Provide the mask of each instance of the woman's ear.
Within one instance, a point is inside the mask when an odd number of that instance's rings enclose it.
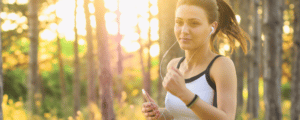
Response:
[[[216,21],[212,23],[213,31],[212,29],[213,32],[211,33],[215,33],[216,28],[217,30],[218,24]]]

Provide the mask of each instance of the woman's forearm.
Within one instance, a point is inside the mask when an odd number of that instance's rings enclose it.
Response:
[[[173,120],[173,116],[170,114],[166,108],[159,108],[159,110],[161,114],[161,115],[158,120]]]

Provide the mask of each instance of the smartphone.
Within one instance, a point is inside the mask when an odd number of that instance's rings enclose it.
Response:
[[[142,89],[143,96],[146,98],[147,102],[150,102],[149,98],[148,98],[144,89]]]

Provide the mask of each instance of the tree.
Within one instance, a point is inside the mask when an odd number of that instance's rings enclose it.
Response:
[[[252,93],[248,95],[249,112],[251,115],[251,117],[258,118],[259,101],[258,86],[260,74],[259,67],[260,63],[260,59],[261,37],[261,26],[258,11],[260,0],[251,0],[251,7],[253,7],[252,15],[253,24],[254,28],[251,33],[252,33],[253,46],[253,50],[251,52],[250,50],[249,68],[251,68],[249,72],[249,78],[251,78],[247,81],[249,82],[248,87],[248,92]]]
[[[237,99],[238,97],[237,104],[237,116],[241,116],[239,114],[241,113],[243,106],[244,101],[243,100],[243,93],[244,85],[243,87],[244,81],[244,72],[246,69],[247,68],[243,66],[247,66],[245,60],[246,62],[245,56],[241,48],[238,48],[238,57],[236,61],[237,75],[237,80],[238,78],[237,85]],[[240,1],[239,4],[239,14],[241,18],[241,22],[240,23],[241,27],[245,32],[249,34],[249,26],[250,22],[249,15],[250,14],[249,9],[250,0],[246,0],[244,1]]]
[[[152,42],[151,41],[151,25],[150,23],[153,16],[151,14],[150,9],[151,5],[150,0],[148,2],[149,7],[148,5],[148,10],[149,8],[148,12],[149,16],[148,20],[149,22],[148,37],[148,43],[147,47],[148,51],[147,55],[148,53],[147,66],[147,73],[144,75],[146,75],[144,81],[144,88],[149,95],[151,95],[152,94],[151,89],[151,59],[150,50]]]
[[[61,106],[63,116],[66,115],[67,108],[66,110],[65,106],[67,106],[66,85],[65,79],[64,66],[62,54],[61,41],[59,37],[59,33],[57,29],[56,31],[57,35],[57,54],[58,58],[59,70],[60,83],[61,95],[61,101],[62,99]],[[55,23],[58,24],[59,20],[59,19],[56,14],[56,16]],[[56,3],[58,2],[55,0],[55,4]]]
[[[90,0],[84,0],[84,8],[86,23],[86,32],[87,50],[87,71],[89,71],[87,75],[88,81],[88,99],[89,115],[89,119],[93,119],[94,117],[94,116],[91,110],[92,105],[96,105],[96,100],[95,85],[94,87],[95,81],[95,70],[94,63],[93,46],[93,40],[92,29],[90,21],[90,14],[88,6]]]
[[[2,30],[1,27],[0,28],[0,103],[2,103],[3,99],[3,76],[2,61],[2,41],[1,36],[2,38],[1,33]],[[0,106],[0,120],[3,120],[3,117],[2,104]],[[1,8],[2,4],[2,0],[0,0],[0,12],[1,14],[2,6]],[[1,18],[0,19],[0,26],[1,26]]]
[[[37,15],[38,9],[38,4],[39,0],[30,0],[28,6],[29,13],[28,17],[29,37],[31,43],[30,44],[30,48],[29,57],[30,55],[29,62],[29,69],[28,81],[27,105],[27,109],[29,113],[29,119],[31,119],[36,110],[35,107],[34,97],[35,91],[34,92],[35,83],[37,82],[38,78],[38,39],[39,35],[38,22],[39,24],[38,17],[38,13]]]
[[[121,24],[120,20],[121,16],[120,7],[120,0],[117,0],[118,7],[117,8],[116,14],[117,14],[118,31],[116,38],[117,45],[118,59],[117,66],[118,64],[118,71],[117,80],[116,84],[119,92],[118,93],[117,98],[118,96],[118,102],[119,100],[120,104],[122,104],[121,102],[123,87],[122,77],[123,67],[123,62],[124,58],[122,52],[121,41],[123,36],[121,35],[120,28]]]
[[[291,120],[299,120],[300,118],[300,80],[299,82],[300,78],[300,14],[299,16],[300,8],[300,4],[299,0],[295,0],[294,6],[295,4],[294,13],[295,17],[294,22],[294,61],[292,76],[291,89]]]
[[[98,57],[100,64],[99,63],[100,74],[99,79],[100,83],[99,87],[101,90],[100,94],[101,100],[102,119],[105,120],[114,120],[115,116],[113,108],[113,103],[112,78],[113,80],[112,75],[110,61],[109,57],[110,55],[108,45],[108,33],[106,29],[104,16],[106,11],[105,7],[104,6],[104,0],[95,0],[94,2],[95,10],[96,24],[96,28],[98,44]]]
[[[80,107],[80,79],[79,62],[78,47],[78,43],[77,26],[77,22],[76,18],[77,14],[77,0],[75,0],[75,6],[74,15],[75,13],[74,22],[74,30],[75,34],[74,49],[74,53],[75,57],[74,64],[75,70],[74,75],[73,88],[74,104],[74,118],[76,115],[77,111],[79,111]]]
[[[278,120],[282,119],[281,104],[281,88],[280,90],[281,82],[281,66],[282,52],[281,54],[282,49],[282,45],[280,44],[282,40],[282,28],[283,22],[282,11],[281,6],[282,8],[282,1],[280,0],[276,1],[270,0],[266,0],[266,11],[263,11],[266,15],[263,26],[265,33],[264,54],[265,58],[264,63],[264,94],[265,100],[264,98],[265,104],[265,116],[267,120]]]
[[[158,15],[159,19],[159,37],[160,53],[159,58],[161,59],[166,51],[167,51],[176,40],[176,38],[174,34],[175,16],[175,12],[177,0],[158,0],[158,7],[159,11]],[[176,57],[182,56],[185,54],[184,53],[179,46],[174,46],[171,50],[165,57],[163,61],[161,61],[159,62],[162,63],[161,70],[162,76],[164,76],[167,72],[166,70],[167,64],[170,60]],[[165,91],[162,88],[162,81],[161,77],[159,77],[158,88],[158,99],[157,97],[158,105],[161,106],[162,106],[164,102],[163,100]],[[159,73],[160,75],[160,71],[158,71]]]

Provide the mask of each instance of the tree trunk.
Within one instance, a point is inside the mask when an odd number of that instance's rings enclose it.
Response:
[[[3,101],[3,72],[2,63],[3,65],[2,58],[2,41],[1,37],[2,39],[1,31],[2,31],[1,27],[0,28],[0,103],[4,102]],[[0,104],[0,120],[3,120],[3,115],[2,104]],[[2,0],[0,0],[0,12],[1,14],[2,6]],[[1,26],[1,18],[0,20],[0,26]]]
[[[95,94],[96,96],[95,89],[95,70],[94,63],[93,46],[93,40],[92,29],[90,21],[90,14],[89,10],[88,5],[90,1],[91,0],[84,0],[84,8],[86,23],[86,32],[87,50],[87,69],[88,73],[87,75],[88,81],[87,79],[88,85],[87,91],[88,99],[89,117],[90,120],[93,120],[95,116],[93,113],[92,108],[93,105],[96,105],[96,101]]]
[[[139,37],[138,41],[140,45],[139,53],[140,59],[140,63],[142,71],[142,75],[144,77],[142,77],[144,82],[142,83],[144,83],[143,86],[145,90],[145,82],[146,84],[145,80],[147,75],[146,76],[146,72],[143,58],[144,54],[143,56],[144,45],[142,44],[141,37]],[[137,30],[139,35],[140,35],[140,29],[138,24],[137,26]],[[145,97],[144,100],[145,101],[146,101]]]
[[[243,97],[243,93],[244,85],[243,87],[244,81],[244,71],[246,71],[247,70],[245,66],[247,66],[246,61],[246,57],[243,53],[242,49],[240,47],[238,50],[238,61],[236,65],[237,69],[237,77],[238,81],[237,86],[237,106],[237,118],[241,114],[244,102]],[[245,32],[249,34],[249,26],[250,22],[249,15],[249,9],[250,0],[246,0],[244,1],[240,1],[239,5],[239,14],[241,18],[241,22],[240,23],[241,27]]]
[[[300,10],[300,4],[299,0],[295,0],[294,6],[295,4],[294,13],[295,17],[294,22],[294,51],[294,62],[292,75],[291,90],[291,120],[299,120],[300,118],[300,79],[300,14],[299,16]]]
[[[159,36],[160,54],[159,56],[160,60],[161,60],[164,54],[171,46],[176,40],[176,38],[174,34],[175,14],[175,12],[177,0],[158,0],[158,4],[159,14],[158,12],[159,20]],[[165,57],[163,61],[160,61],[160,63],[162,63],[160,70],[161,69],[162,76],[164,77],[167,72],[166,68],[169,61],[174,58],[177,57],[182,56],[185,54],[184,53],[179,46],[180,45],[175,45],[171,50]],[[157,99],[159,107],[164,105],[164,98],[166,91],[162,89],[162,80],[161,75],[160,75],[158,85],[158,97]],[[158,71],[159,73],[160,74],[160,71]]]
[[[38,39],[39,35],[38,22],[38,0],[30,0],[28,6],[29,15],[28,17],[29,37],[31,44],[30,42],[29,61],[29,67],[28,84],[27,88],[28,88],[27,98],[27,102],[28,118],[31,119],[32,119],[32,115],[35,114],[35,106],[34,95],[35,93],[34,88],[36,84],[38,77]]]
[[[75,34],[74,49],[74,53],[75,57],[74,64],[75,71],[74,74],[73,89],[74,105],[74,117],[78,116],[77,115],[77,111],[81,110],[80,109],[80,81],[79,62],[78,47],[78,43],[77,28],[77,24],[76,26],[77,22],[76,18],[77,16],[77,9],[76,11],[77,5],[77,0],[75,0],[75,8],[74,12],[75,16],[74,21],[74,30]]]
[[[263,21],[265,22],[263,28],[264,26],[266,33],[264,48],[265,47],[264,57],[265,55],[264,72],[264,86],[265,108],[266,112],[265,114],[266,120],[281,120],[282,118],[281,105],[281,87],[280,89],[281,83],[281,62],[282,56],[281,51],[282,47],[280,43],[282,43],[282,30],[282,25],[283,20],[281,8],[282,1],[280,0],[276,1],[270,0],[266,0],[267,10],[263,12],[268,16],[266,16],[267,20]]]
[[[248,81],[251,83],[248,88],[249,92],[251,91],[251,95],[250,93],[248,99],[249,101],[249,112],[251,117],[258,118],[259,101],[258,86],[260,74],[259,68],[260,60],[260,53],[261,43],[260,45],[261,37],[261,26],[258,11],[257,13],[258,9],[260,0],[252,0],[251,7],[253,7],[252,15],[253,21],[254,19],[252,26],[253,24],[254,28],[252,32],[253,49],[254,50],[250,51],[250,66],[251,70],[249,72],[250,79]]]
[[[104,120],[114,120],[115,116],[113,108],[113,100],[112,95],[113,97],[112,84],[112,75],[109,56],[110,56],[109,50],[108,45],[109,47],[108,40],[108,34],[106,29],[104,16],[106,11],[105,7],[104,6],[104,0],[95,0],[94,3],[95,8],[96,24],[97,33],[98,45],[98,55],[100,64],[100,74],[99,78],[100,82],[100,89],[102,89],[100,94],[101,98],[101,102],[102,118]]]
[[[122,49],[121,44],[122,36],[120,32],[120,17],[121,15],[119,7],[120,9],[120,0],[116,1],[118,2],[118,10],[116,11],[117,17],[118,29],[118,33],[116,39],[117,43],[118,59],[118,63],[117,61],[118,66],[118,70],[117,83],[116,81],[118,88],[117,86],[118,90],[118,94],[117,97],[120,104],[121,105],[122,105],[121,101],[123,88],[122,76],[123,68],[123,60]]]
[[[60,83],[61,95],[61,107],[63,116],[65,116],[67,112],[65,112],[69,109],[66,109],[67,103],[66,91],[65,78],[64,67],[62,55],[61,41],[59,37],[59,33],[57,29],[56,31],[57,35],[57,52],[58,56],[59,68]],[[56,23],[57,25],[59,21],[57,15],[56,18]],[[57,3],[57,1],[54,2]]]
[[[148,47],[147,45],[148,50],[148,54],[147,67],[146,79],[144,79],[144,88],[149,95],[151,96],[152,92],[151,91],[151,59],[150,50],[152,42],[151,41],[151,26],[150,22],[152,18],[152,16],[150,10],[151,5],[150,0],[148,1],[149,7],[148,5],[149,11],[148,10],[149,17],[148,21],[149,21],[148,38]]]

